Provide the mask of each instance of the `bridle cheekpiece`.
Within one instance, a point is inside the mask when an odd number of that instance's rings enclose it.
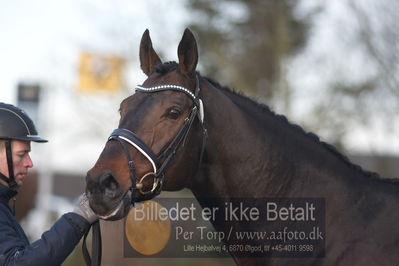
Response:
[[[194,120],[197,116],[203,130],[203,139],[200,162],[205,146],[205,139],[207,134],[203,124],[204,120],[204,113],[202,100],[198,97],[200,90],[198,75],[196,78],[196,85],[194,93],[182,86],[171,84],[148,87],[140,85],[136,86],[135,91],[145,93],[152,93],[169,90],[183,92],[194,101],[189,114],[185,119],[181,128],[171,142],[164,147],[158,156],[133,132],[125,128],[119,128],[114,130],[107,141],[114,140],[118,141],[121,145],[128,161],[129,168],[132,185],[130,189],[131,193],[131,203],[150,199],[160,194],[162,188],[164,177],[164,171],[175,155],[179,147],[184,143]],[[138,182],[135,166],[128,148],[126,144],[133,146],[138,151],[152,164],[153,171],[142,176]],[[143,191],[143,180],[153,175],[153,185],[151,190],[147,191]]]

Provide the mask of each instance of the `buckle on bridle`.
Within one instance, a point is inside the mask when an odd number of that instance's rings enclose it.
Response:
[[[152,172],[150,172],[141,177],[141,178],[137,184],[136,182],[136,187],[142,195],[146,195],[152,193],[154,193],[160,183],[160,179],[161,178],[157,177],[156,173]],[[153,184],[152,189],[148,191],[144,191],[143,188],[144,187],[143,182],[148,176],[153,176]]]

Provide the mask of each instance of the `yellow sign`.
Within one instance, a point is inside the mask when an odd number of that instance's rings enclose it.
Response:
[[[104,91],[113,92],[117,91],[121,88],[122,84],[122,78],[123,58],[116,56],[108,56],[96,55],[88,53],[82,53],[80,57],[79,78],[79,83],[78,87],[80,91],[85,92],[93,92]]]

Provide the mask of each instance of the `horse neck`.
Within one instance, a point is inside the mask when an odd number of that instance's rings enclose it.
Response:
[[[248,100],[227,90],[216,88],[207,81],[202,80],[202,97],[205,107],[205,125],[208,131],[208,138],[202,165],[199,173],[191,186],[193,193],[198,197],[230,198],[235,197],[326,197],[328,192],[324,193],[323,182],[328,182],[336,191],[341,185],[340,176],[349,174],[350,170],[339,157],[335,156],[322,145],[289,123],[284,119]],[[339,173],[333,169],[339,169]]]
[[[240,102],[239,96],[234,95],[230,92],[214,88],[209,85],[202,90],[205,107],[205,120],[209,136],[201,168],[190,188],[202,207],[217,207],[221,210],[231,198],[323,198],[325,203],[325,226],[333,236],[326,240],[326,246],[332,252],[340,254],[346,251],[344,243],[353,243],[360,240],[377,239],[375,243],[385,243],[387,236],[381,237],[376,229],[369,239],[364,231],[365,222],[377,213],[386,218],[381,221],[378,227],[382,228],[386,227],[396,233],[396,223],[399,218],[399,214],[392,214],[392,206],[399,206],[399,198],[397,194],[399,182],[384,182],[368,176],[362,171],[354,167],[330,147],[307,134],[271,112],[244,101]],[[229,223],[222,218],[217,218],[211,221],[216,230],[226,232],[232,228],[237,231],[246,224],[239,221]],[[233,252],[233,256],[239,265],[247,265],[244,258],[237,258]],[[267,222],[263,227],[249,229],[255,231],[267,230]],[[398,239],[390,238],[388,242],[394,246]],[[389,201],[392,205],[384,204]]]

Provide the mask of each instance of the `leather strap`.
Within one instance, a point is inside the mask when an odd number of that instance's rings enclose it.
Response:
[[[197,108],[198,107],[194,106],[189,115],[185,120],[183,125],[175,137],[169,144],[167,148],[162,152],[159,158],[166,158],[161,167],[159,170],[159,173],[162,173],[165,169],[174,156],[177,150],[180,146],[182,144],[184,145],[186,139],[188,135],[188,133],[195,118],[197,114]]]
[[[6,155],[9,177],[5,176],[4,174],[0,173],[0,179],[1,179],[7,183],[10,189],[15,190],[16,190],[17,186],[17,184],[15,180],[13,165],[12,154],[11,144],[11,140],[7,139],[5,142]]]
[[[102,248],[100,225],[99,219],[91,225],[92,231],[92,256],[91,258],[86,245],[86,239],[90,230],[90,228],[87,230],[84,236],[83,240],[82,251],[85,262],[87,266],[100,266],[101,264]]]
[[[10,179],[6,176],[4,174],[0,173],[0,179],[1,179],[8,184],[10,183]]]
[[[114,137],[109,139],[112,139],[118,141],[122,147],[125,154],[126,158],[128,162],[130,177],[132,185],[131,185],[130,189],[132,192],[132,194],[137,194],[133,192],[136,189],[135,184],[137,183],[137,179],[136,170],[134,163],[131,157],[130,153],[128,149],[124,143],[124,141],[117,136]],[[135,197],[131,197],[132,200],[131,204],[134,205],[134,201]]]
[[[146,144],[135,134],[129,130],[124,128],[118,128],[113,131],[110,136],[109,139],[117,139],[121,138],[127,141],[134,146],[145,156],[152,161],[153,165],[156,169],[154,169],[154,172],[157,172],[161,164],[158,158]]]

